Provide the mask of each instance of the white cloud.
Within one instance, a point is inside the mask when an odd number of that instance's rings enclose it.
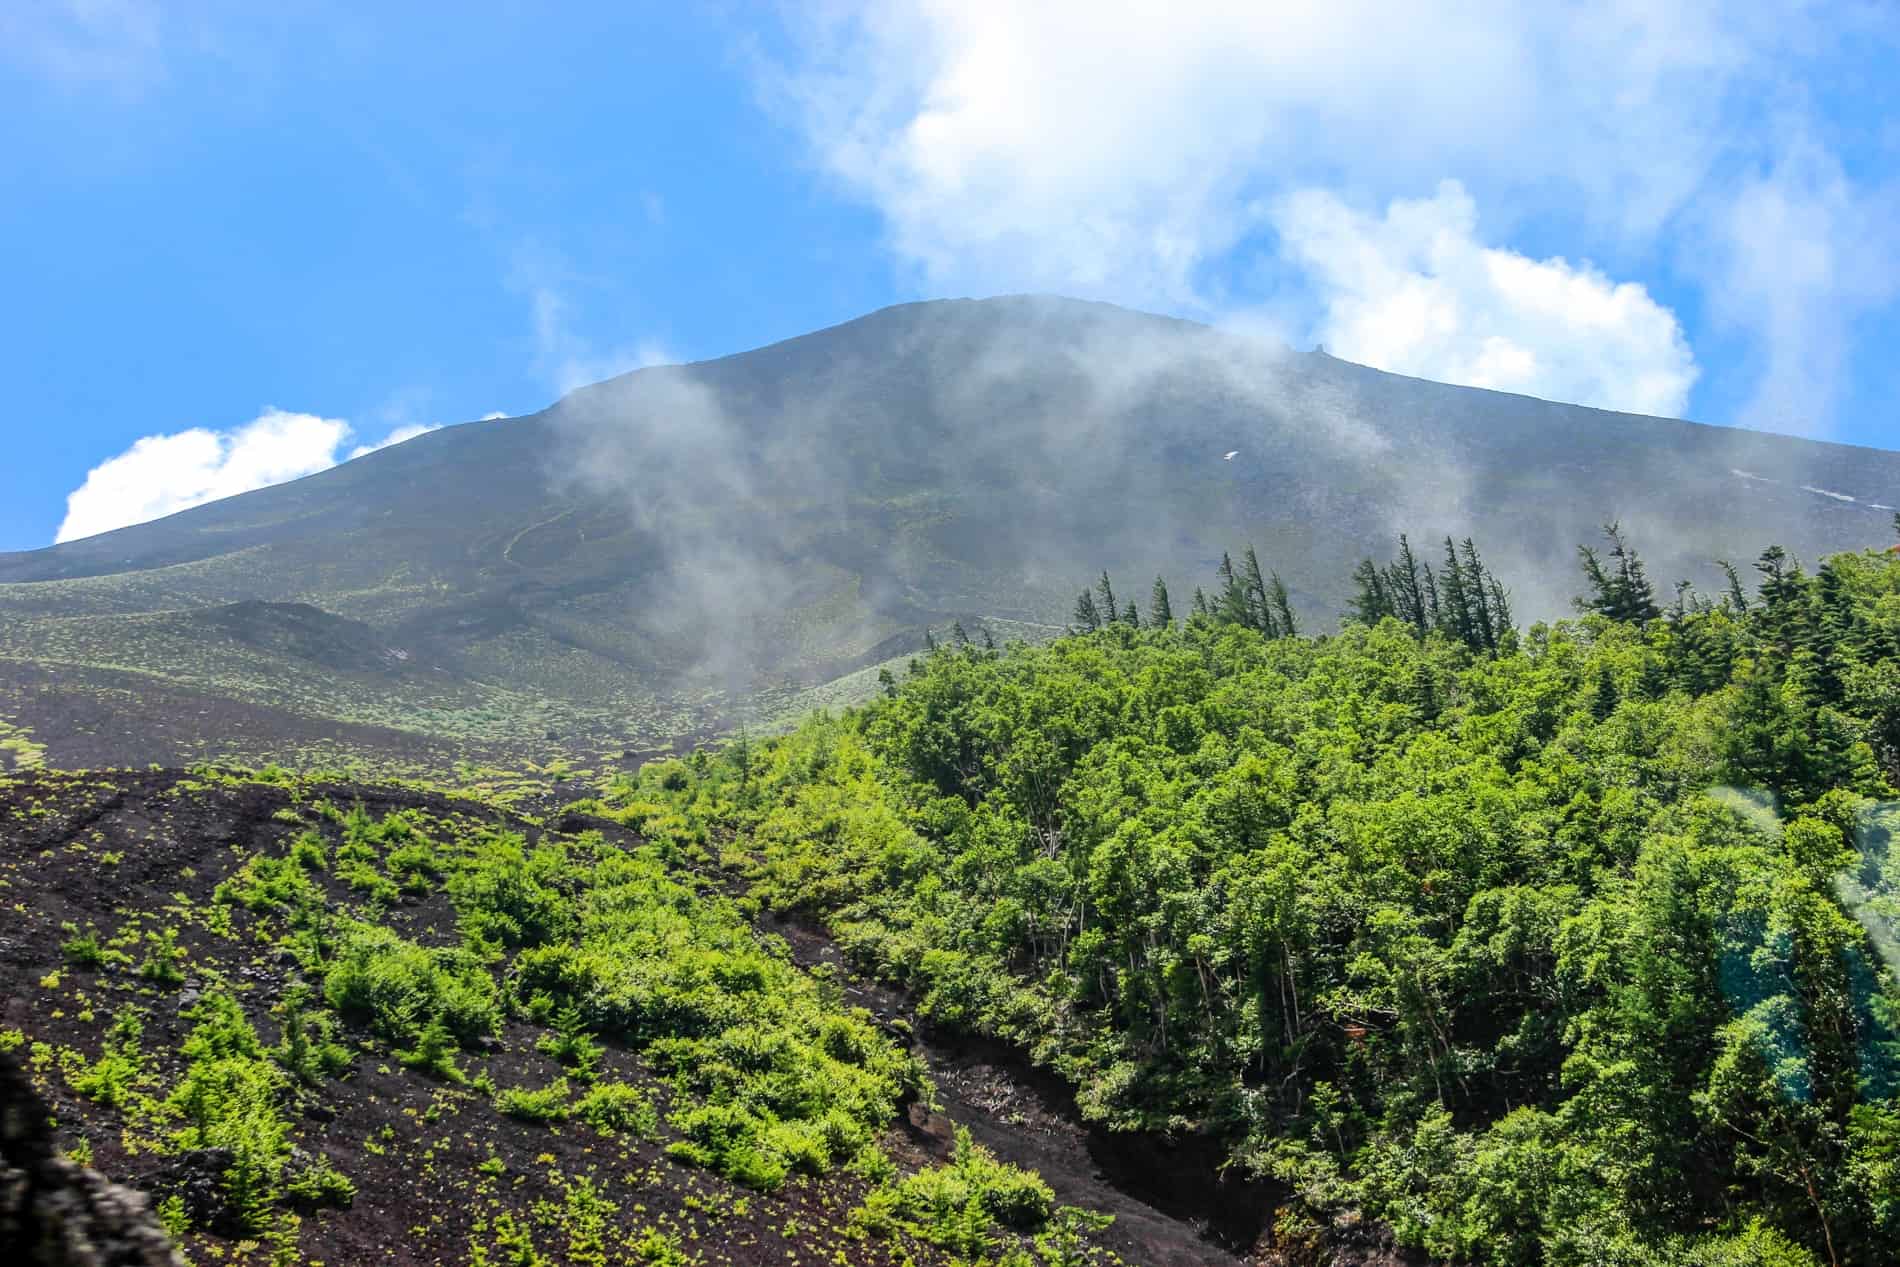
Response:
[[[1474,386],[1527,393],[1641,413],[1682,413],[1698,371],[1675,316],[1635,283],[1615,283],[1587,264],[1574,265],[1560,258],[1540,260],[1486,245],[1477,238],[1477,208],[1462,186],[1448,180],[1431,199],[1392,202],[1381,218],[1357,212],[1326,191],[1305,191],[1278,201],[1273,216],[1285,252],[1310,277],[1323,311],[1317,334],[1334,354],[1391,371]]]
[[[1824,432],[1847,368],[1855,319],[1900,295],[1900,236],[1891,211],[1900,199],[1900,183],[1873,192],[1855,186],[1832,155],[1804,140],[1793,143],[1778,163],[1747,175],[1735,193],[1707,216],[1707,246],[1699,255],[1715,320],[1748,335],[1762,370],[1739,420],[1748,425],[1799,434]]]
[[[567,320],[567,304],[558,291],[549,286],[535,286],[530,294],[535,329],[537,370],[561,395],[632,371],[670,362],[658,344],[646,341],[603,350],[572,331]]]
[[[55,81],[71,85],[135,93],[162,73],[161,7],[149,0],[53,0],[49,3],[0,6],[0,60],[12,60]]]
[[[65,542],[155,519],[215,500],[313,474],[338,464],[343,446],[354,436],[347,421],[272,408],[242,426],[223,430],[192,428],[181,432],[142,437],[123,452],[90,469],[82,485],[67,496],[67,512],[54,541]],[[410,424],[395,429],[381,443],[357,446],[347,454],[352,459],[436,428]]]
[[[410,424],[396,427],[379,443],[358,445],[351,450],[349,456],[352,460],[391,446],[395,445],[439,429],[440,424]]]
[[[502,411],[493,411],[482,416],[479,421],[488,421],[505,419],[511,416]]]
[[[1618,306],[1662,335],[1660,376],[1616,396],[1679,403],[1681,329],[1649,294],[1623,292],[1602,277],[1542,256],[1590,257],[1615,277],[1685,277],[1689,256],[1723,235],[1702,223],[1703,208],[1747,201],[1750,171],[1780,169],[1795,130],[1765,126],[1766,111],[1801,112],[1841,49],[1891,40],[1900,23],[1891,7],[1789,0],[1768,6],[1593,0],[1564,4],[1395,5],[1369,0],[1315,6],[1245,0],[1040,0],[838,0],[790,9],[793,62],[760,69],[767,94],[808,141],[817,163],[844,191],[879,212],[891,251],[925,291],[1055,290],[1230,319],[1298,305],[1318,279],[1270,271],[1272,214],[1291,193],[1327,189],[1349,206],[1381,206],[1456,179],[1482,209],[1494,256],[1466,253],[1498,276],[1484,283],[1499,316],[1543,311],[1535,294],[1504,304],[1511,288]],[[1799,390],[1827,396],[1838,367],[1813,358],[1802,320],[1853,283],[1838,271],[1805,291],[1800,278],[1757,278],[1762,245],[1742,232],[1703,276],[1741,296],[1756,282],[1784,288],[1774,301],[1725,307],[1777,364],[1821,366]],[[1543,328],[1501,333],[1508,341],[1460,358],[1469,371],[1555,397],[1596,376],[1557,357]],[[1612,312],[1569,333],[1608,342],[1566,359],[1610,365],[1627,357],[1631,324]],[[1850,221],[1834,216],[1812,226],[1836,256],[1852,238]],[[1879,200],[1848,182],[1849,202],[1872,207]],[[1508,247],[1539,243],[1513,272]]]
[[[1619,224],[1648,224],[1680,203],[1716,148],[1711,110],[1754,51],[1710,0],[1663,8],[1640,4],[1404,6],[1355,0],[1319,7],[1242,0],[1101,3],[1096,0],[907,0],[903,2],[815,9],[830,16],[800,23],[806,59],[780,86],[827,169],[885,214],[894,247],[934,282],[1049,285],[1131,297],[1202,298],[1197,270],[1258,227],[1263,195],[1287,187],[1389,182],[1394,190],[1422,188],[1450,173],[1509,197],[1557,180],[1568,191],[1586,180]]]

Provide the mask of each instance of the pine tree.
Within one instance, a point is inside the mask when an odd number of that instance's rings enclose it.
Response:
[[[1224,552],[1218,572],[1223,587],[1216,601],[1216,617],[1223,622],[1244,625],[1252,625],[1248,593],[1244,582],[1234,566],[1229,554]]]
[[[1267,587],[1254,546],[1250,543],[1245,550],[1241,579],[1245,594],[1247,623],[1269,637],[1277,636],[1272,612],[1269,607]]]
[[[1092,590],[1085,589],[1080,594],[1077,600],[1073,617],[1078,632],[1091,633],[1097,631],[1102,623]]]
[[[1654,593],[1639,556],[1625,540],[1617,522],[1604,524],[1603,532],[1610,544],[1607,566],[1594,547],[1579,545],[1582,566],[1592,593],[1575,601],[1579,610],[1596,613],[1620,622],[1644,626],[1662,614],[1654,599]]]
[[[1211,610],[1202,587],[1196,586],[1191,602],[1192,614],[1200,617],[1211,618]]]
[[[1121,610],[1117,604],[1108,573],[1104,570],[1098,583],[1099,605],[1099,614],[1102,625],[1113,623],[1119,618]]]
[[[1151,595],[1149,622],[1152,627],[1166,629],[1173,624],[1173,616],[1167,588],[1163,578],[1158,575],[1155,579]]]
[[[1476,631],[1481,645],[1474,648],[1493,652],[1497,650],[1503,629],[1498,623],[1490,599],[1491,584],[1472,538],[1466,537],[1462,544],[1468,587],[1468,600],[1472,609]]]
[[[1289,595],[1286,587],[1276,571],[1270,576],[1267,588],[1271,612],[1280,637],[1292,637],[1297,635],[1297,623],[1291,608]]]
[[[1507,633],[1512,630],[1513,624],[1508,592],[1500,581],[1494,576],[1489,576],[1486,583],[1489,605],[1498,644],[1503,644]]]
[[[1140,628],[1141,620],[1137,606],[1134,600],[1130,599],[1123,610],[1121,618],[1123,622],[1135,628]]]
[[[1481,645],[1466,582],[1465,571],[1452,538],[1445,538],[1446,559],[1442,590],[1444,601],[1442,628],[1467,646]]]
[[[1435,598],[1429,606],[1421,583],[1420,568],[1405,533],[1399,535],[1400,550],[1398,560],[1391,566],[1388,577],[1398,615],[1412,624],[1421,638],[1430,631],[1432,620],[1432,608],[1437,606]]]
[[[1359,589],[1352,602],[1352,618],[1366,625],[1372,625],[1395,613],[1384,573],[1370,558],[1362,561],[1355,570],[1352,578]]]
[[[1749,611],[1749,602],[1737,570],[1733,563],[1726,559],[1717,560],[1718,567],[1724,572],[1727,582],[1726,603],[1732,614],[1740,615]]]

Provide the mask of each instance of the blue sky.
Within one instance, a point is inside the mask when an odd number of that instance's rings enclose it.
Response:
[[[1336,3],[1324,15],[1216,0],[1126,6],[893,0],[874,6],[340,6],[25,0],[0,14],[0,244],[0,368],[10,389],[0,490],[0,549],[33,547],[312,469],[417,428],[535,409],[576,384],[645,362],[723,355],[916,297],[1040,290],[1098,297],[1249,329],[1412,374],[1891,448],[1900,434],[1900,21],[1891,5],[1655,6],[1622,2],[1429,8]]]

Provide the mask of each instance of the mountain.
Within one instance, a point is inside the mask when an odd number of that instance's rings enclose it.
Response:
[[[1029,638],[1060,628],[1079,588],[1105,567],[1137,599],[1160,572],[1182,600],[1210,578],[1223,550],[1252,545],[1285,579],[1307,628],[1329,627],[1344,608],[1352,565],[1407,531],[1417,543],[1474,535],[1525,620],[1565,614],[1576,586],[1575,547],[1619,519],[1658,580],[1717,584],[1716,557],[1781,544],[1803,557],[1886,542],[1900,497],[1900,454],[1612,412],[1412,379],[1173,319],[1068,299],[1017,297],[908,304],[737,356],[634,372],[575,392],[536,415],[445,428],[321,473],[82,541],[0,557],[0,712],[62,764],[277,755],[309,761],[358,753],[423,767],[527,755],[592,758],[864,691],[876,665],[909,653],[953,621]]]

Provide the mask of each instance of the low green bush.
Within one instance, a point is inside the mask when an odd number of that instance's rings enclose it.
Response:
[[[494,1104],[498,1111],[521,1120],[536,1122],[547,1122],[567,1119],[573,1109],[570,1102],[571,1087],[564,1077],[542,1088],[508,1088],[497,1091],[494,1097]]]

